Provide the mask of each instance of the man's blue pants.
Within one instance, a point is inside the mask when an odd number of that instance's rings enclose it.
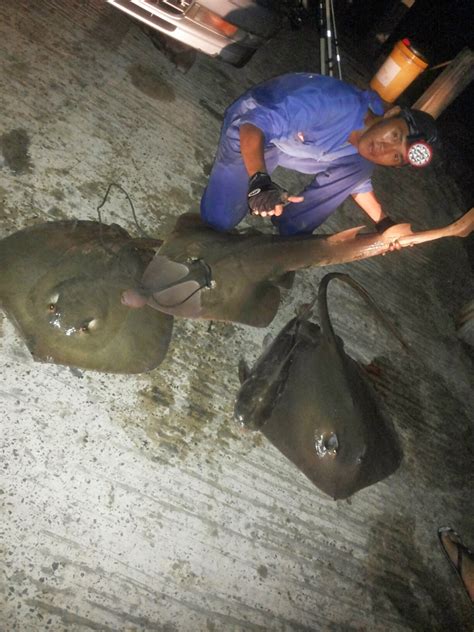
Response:
[[[275,145],[265,150],[265,162],[269,175],[279,166],[308,174],[316,174],[312,182],[301,193],[305,201],[286,205],[282,216],[273,219],[281,235],[308,234],[325,221],[330,214],[352,193],[356,192],[357,186],[366,181],[372,173],[373,165],[357,154],[347,156],[331,162],[317,161],[311,159],[290,156],[281,152]],[[230,156],[228,149],[222,144],[219,149],[209,180],[201,201],[201,216],[207,224],[220,231],[226,231],[235,227],[249,211],[247,202],[248,176],[241,157]]]

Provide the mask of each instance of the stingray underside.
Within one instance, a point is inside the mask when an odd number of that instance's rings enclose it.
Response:
[[[347,498],[359,490],[386,478],[398,468],[402,455],[398,440],[391,424],[382,412],[376,395],[356,362],[344,353],[341,342],[337,349],[323,338],[321,343],[295,350],[285,387],[269,418],[260,431],[319,488],[334,499]]]
[[[153,369],[164,359],[171,337],[173,318],[150,309],[132,310],[123,306],[120,300],[121,292],[138,280],[154,253],[134,247],[132,238],[122,229],[115,225],[109,226],[90,221],[62,221],[37,225],[18,232],[0,241],[0,303],[25,340],[28,348],[36,360],[107,372],[124,373],[137,373]]]

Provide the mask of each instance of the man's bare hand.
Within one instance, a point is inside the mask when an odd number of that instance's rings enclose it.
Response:
[[[410,224],[404,223],[400,223],[392,226],[383,232],[382,235],[384,241],[389,243],[389,252],[401,250],[403,246],[399,243],[398,239],[413,234]]]
[[[389,246],[389,252],[398,251],[396,250],[401,250],[402,248],[401,244],[397,241],[399,240],[394,240],[396,241],[391,242]]]

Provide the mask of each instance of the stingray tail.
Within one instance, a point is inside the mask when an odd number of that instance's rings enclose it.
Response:
[[[396,328],[380,309],[365,288],[345,273],[334,272],[326,275],[322,280],[320,284],[317,298],[321,323],[321,327],[323,334],[328,334],[335,338],[335,335],[329,315],[327,297],[327,288],[331,279],[338,279],[348,284],[360,294],[372,309],[377,317],[385,326],[397,339],[404,348],[408,350],[408,346]]]
[[[314,308],[315,303],[318,299],[318,295],[316,294],[310,303],[306,303],[299,306],[297,310],[296,316],[298,321],[307,320]]]

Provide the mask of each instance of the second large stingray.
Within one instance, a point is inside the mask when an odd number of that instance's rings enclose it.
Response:
[[[121,304],[120,297],[123,290],[140,279],[159,242],[153,242],[150,248],[143,244],[143,240],[132,239],[126,231],[116,225],[107,226],[91,221],[60,221],[38,225],[19,231],[0,241],[0,304],[22,334],[33,357],[37,360],[108,372],[135,373],[152,370],[163,360],[170,342],[173,318],[149,308],[142,310],[129,310]]]
[[[474,208],[448,227],[413,233],[407,223],[391,227],[381,235],[374,233],[359,234],[362,226],[329,236],[301,235],[286,237],[265,234],[236,232],[220,233],[203,224],[198,216],[186,213],[179,218],[172,233],[166,237],[156,256],[147,268],[139,284],[127,290],[122,297],[123,302],[130,307],[150,306],[165,313],[180,317],[230,321],[260,327],[268,325],[276,314],[280,301],[280,288],[293,272],[303,268],[345,263],[387,253],[395,240],[401,248],[451,236],[466,237],[474,228]]]
[[[389,421],[383,412],[377,396],[359,365],[345,352],[342,340],[335,334],[328,314],[326,293],[329,280],[337,278],[351,285],[369,302],[379,317],[383,316],[364,289],[347,275],[332,272],[323,278],[318,294],[321,328],[307,319],[307,313],[290,321],[262,356],[248,375],[242,374],[243,382],[235,402],[235,418],[242,425],[260,431],[320,489],[335,499],[346,498],[359,490],[385,478],[398,468],[402,455],[397,438]]]

